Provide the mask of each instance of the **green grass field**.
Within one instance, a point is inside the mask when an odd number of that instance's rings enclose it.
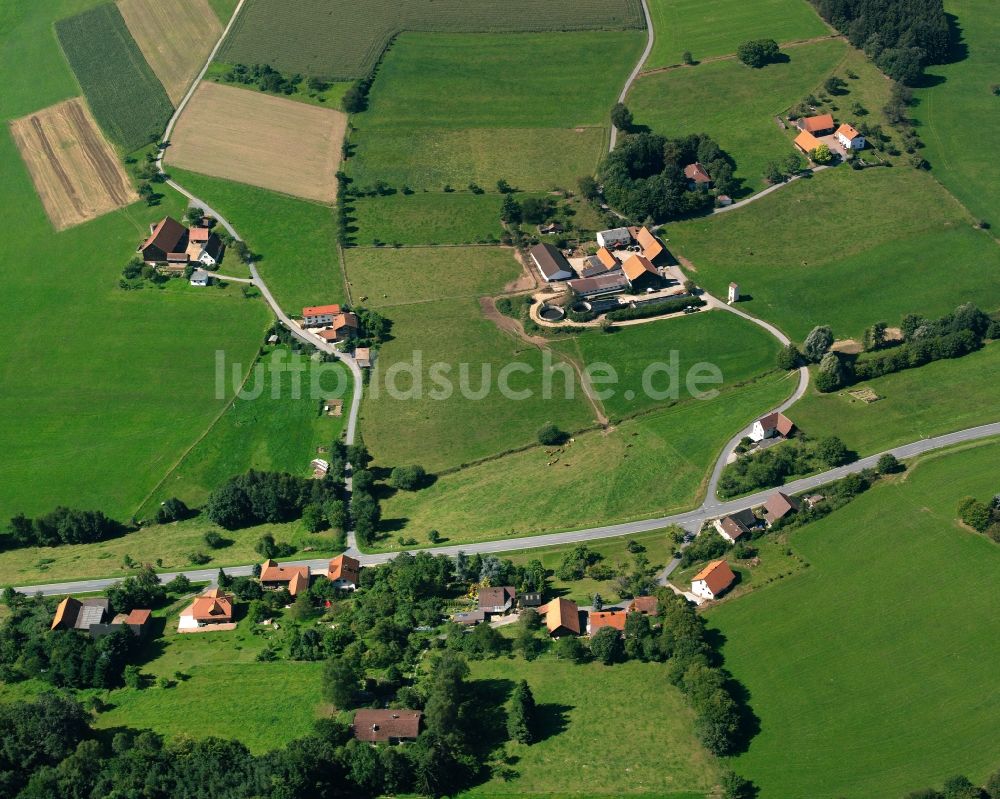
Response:
[[[269,637],[281,635],[269,630],[257,636],[245,620],[235,631],[180,635],[176,629],[178,613],[190,600],[177,602],[166,616],[166,627],[162,638],[149,643],[151,659],[141,667],[144,674],[154,678],[165,677],[175,682],[168,689],[152,685],[140,690],[123,688],[101,695],[113,708],[98,715],[95,726],[99,728],[129,727],[151,729],[168,737],[186,736],[197,738],[212,736],[239,739],[257,754],[269,751],[308,733],[321,711],[321,663],[280,660],[266,663],[256,662],[256,655],[266,647]],[[187,680],[175,680],[177,670],[189,676]]]
[[[416,244],[469,244],[499,240],[502,231],[500,219],[501,197],[497,193],[477,195],[465,191],[453,193],[423,192],[407,195],[400,193],[388,196],[363,197],[351,200],[355,243],[365,247],[374,243],[411,245]]]
[[[808,796],[820,799],[900,796],[961,772],[978,784],[1000,765],[994,745],[973,743],[995,741],[1000,729],[994,703],[1000,622],[993,599],[1000,574],[1000,550],[986,538],[963,529],[956,522],[956,504],[965,494],[988,497],[995,493],[1000,446],[988,442],[962,452],[940,453],[926,458],[902,479],[879,485],[829,517],[792,534],[792,543],[812,565],[794,577],[708,612],[708,621],[724,638],[723,653],[727,667],[747,689],[761,729],[746,752],[732,766],[760,786],[760,798]]]
[[[214,399],[215,350],[224,350],[229,358],[249,363],[260,342],[268,319],[264,306],[228,291],[121,291],[117,286],[121,269],[152,222],[167,213],[179,215],[183,207],[172,191],[156,209],[137,204],[60,233],[54,233],[6,128],[0,135],[0,192],[10,234],[0,237],[0,264],[8,305],[0,325],[4,346],[0,358],[0,408],[8,422],[0,435],[0,445],[9,454],[0,465],[0,520],[22,511],[31,514],[46,512],[58,504],[99,509],[127,519],[168,468],[224,408],[229,398]],[[83,10],[85,2],[19,3],[9,11],[0,58],[0,78],[6,88],[0,97],[0,118],[7,119],[33,111],[32,97],[40,108],[79,93],[51,28],[54,19]]]
[[[126,152],[138,149],[162,133],[173,111],[169,98],[130,34],[116,5],[108,3],[56,23],[56,31],[64,53],[80,84],[95,118],[106,134]]]
[[[620,599],[611,581],[600,581],[587,576],[580,580],[563,581],[552,572],[558,568],[567,552],[571,551],[576,545],[567,545],[502,553],[498,556],[521,566],[537,558],[550,573],[546,597],[561,596],[584,605],[590,605],[596,592],[600,593],[605,602],[616,602]],[[643,546],[651,567],[660,571],[671,560],[675,546],[665,530],[659,530],[628,537],[609,538],[586,543],[587,547],[603,556],[603,563],[613,567],[620,562],[627,565],[633,563],[634,555],[627,550],[627,542],[634,541]]]
[[[331,207],[245,185],[171,168],[171,175],[183,186],[220,210],[246,240],[249,247],[260,256],[258,268],[269,288],[287,313],[298,316],[306,305],[342,302],[346,297],[336,249],[335,224]],[[237,276],[244,276],[247,269],[234,258],[227,258],[219,271]]]
[[[757,383],[729,391],[710,401],[692,402],[647,414],[616,426],[611,432],[586,432],[562,447],[536,447],[439,477],[433,485],[416,493],[398,492],[383,503],[383,518],[388,526],[427,547],[429,530],[436,529],[451,544],[516,537],[647,518],[692,507],[703,494],[709,470],[727,440],[755,417],[780,403],[795,387],[785,376],[772,375]],[[393,534],[377,543],[377,549],[399,549],[398,542]]]
[[[342,550],[337,536],[332,532],[310,534],[298,521],[284,524],[267,524],[236,531],[221,530],[204,516],[166,525],[151,525],[112,540],[90,544],[19,548],[0,553],[0,574],[5,576],[5,583],[29,584],[50,583],[54,581],[101,578],[123,578],[135,572],[124,565],[126,556],[137,562],[153,564],[158,571],[236,566],[259,562],[261,558],[254,548],[262,534],[272,534],[277,541],[292,544],[299,553],[309,550],[308,558],[337,554]],[[209,531],[220,532],[229,543],[220,549],[210,549],[203,537]],[[203,553],[212,559],[202,566],[191,562],[191,553]]]
[[[695,264],[692,277],[717,296],[724,296],[729,281],[738,281],[743,295],[753,297],[741,306],[777,325],[800,342],[814,325],[831,324],[837,337],[860,337],[865,327],[881,319],[895,325],[909,311],[938,316],[969,300],[992,312],[1000,305],[1000,283],[990,278],[1000,263],[1000,252],[989,234],[974,230],[967,212],[926,173],[900,167],[861,171],[834,168],[793,184],[739,211],[668,226],[671,251]]]
[[[209,4],[224,26],[228,23],[238,3],[238,0],[208,0]]]
[[[806,0],[758,0],[752,4],[724,0],[653,0],[649,3],[656,39],[653,50],[643,68],[649,69],[681,63],[683,52],[690,51],[696,60],[734,53],[739,44],[750,39],[771,38],[780,43],[819,36],[829,33],[827,27]]]
[[[949,0],[945,4],[946,11],[956,16],[967,57],[947,65],[935,65],[927,69],[930,86],[916,92],[918,103],[911,113],[917,122],[917,131],[926,145],[921,154],[931,163],[933,174],[975,214],[996,226],[1000,224],[1000,166],[994,159],[982,156],[1000,144],[996,128],[991,124],[997,103],[990,89],[1000,71],[1000,52],[996,45],[1000,28],[995,6],[988,0]]]
[[[489,0],[400,0],[393,2],[378,0],[361,5],[345,0],[250,0],[218,54],[221,61],[270,64],[281,71],[339,79],[359,78],[371,72],[394,36],[404,31],[486,33],[641,28],[645,27],[639,0],[551,0],[542,8],[532,0],[509,0],[501,5]]]
[[[562,374],[553,375],[551,400],[542,397],[544,365],[541,351],[503,332],[483,316],[478,297],[497,293],[522,272],[508,248],[453,247],[347,251],[347,272],[357,302],[376,308],[391,320],[393,340],[382,346],[376,374],[369,385],[362,407],[360,429],[379,466],[419,463],[434,472],[533,443],[537,429],[550,420],[571,431],[592,424],[593,411],[577,389],[572,397],[564,397]],[[498,389],[499,371],[514,361],[532,369],[531,375],[511,374],[509,384],[515,392],[527,388],[534,393],[527,399],[504,398]],[[393,374],[419,357],[422,363],[418,398],[393,398],[390,385],[398,386],[397,396],[408,394],[415,383],[405,372],[396,379]],[[455,389],[445,398],[430,368],[437,363],[447,364],[451,372],[441,374]],[[484,370],[489,370],[489,391],[479,399],[474,399],[482,384]]]
[[[769,333],[733,314],[713,312],[703,312],[692,316],[618,328],[613,334],[591,331],[557,342],[554,347],[584,365],[611,364],[619,381],[607,387],[613,394],[602,402],[612,420],[646,411],[668,402],[691,402],[695,392],[719,391],[755,378],[773,368],[779,345]],[[700,363],[718,369],[723,381],[688,385],[688,375],[696,380],[701,372],[692,372]],[[673,386],[677,386],[677,398],[660,399],[644,389],[647,384],[652,391],[668,393]],[[677,380],[658,365],[670,365],[673,352],[677,353]]]
[[[593,173],[606,145],[608,114],[625,78],[642,49],[643,35],[638,32],[582,32],[551,34],[485,35],[407,34],[399,37],[385,58],[372,88],[369,110],[352,118],[357,129],[349,138],[357,150],[344,169],[362,188],[381,180],[397,188],[441,190],[447,183],[460,190],[473,181],[491,191],[500,177],[523,190],[546,191],[558,185],[574,188],[577,176]],[[572,71],[562,67],[572,62]]]
[[[192,507],[201,506],[211,491],[230,477],[250,468],[271,471],[284,471],[304,476],[311,476],[310,461],[317,456],[317,446],[327,446],[341,434],[347,416],[331,417],[322,413],[320,399],[313,397],[312,387],[342,396],[345,408],[350,406],[351,384],[349,373],[341,363],[317,363],[306,358],[294,361],[286,348],[268,349],[244,389],[244,397],[237,398],[208,433],[166,477],[143,508],[140,517],[151,517],[161,501],[176,495]],[[287,371],[284,367],[292,364],[301,371]],[[271,372],[271,365],[282,371]]]
[[[980,351],[959,359],[933,362],[920,368],[894,373],[850,388],[872,388],[882,399],[869,405],[853,398],[845,391],[829,395],[811,391],[789,412],[799,426],[814,436],[837,435],[862,455],[871,454],[915,440],[996,421],[998,416],[995,400],[996,377],[1000,372],[1000,343],[993,342]]]
[[[838,39],[787,49],[789,61],[754,70],[735,60],[706,63],[690,69],[681,69],[644,76],[633,87],[627,100],[637,123],[649,126],[654,132],[672,137],[708,132],[736,162],[735,177],[743,180],[743,193],[752,193],[764,187],[763,172],[769,160],[783,161],[795,152],[788,134],[777,125],[775,118],[812,91],[844,59],[848,46]],[[799,0],[811,15],[805,0]]]
[[[640,796],[649,799],[702,799],[712,791],[719,778],[719,763],[698,744],[693,734],[693,715],[681,693],[668,682],[663,664],[632,662],[607,667],[594,663],[576,666],[547,655],[528,663],[520,658],[470,662],[471,680],[486,681],[491,693],[512,690],[515,679],[526,679],[539,707],[546,738],[531,745],[508,744],[507,750],[518,759],[513,768],[519,775],[507,783],[498,778],[459,795],[468,799],[492,797],[546,797],[588,799],[610,796]]]

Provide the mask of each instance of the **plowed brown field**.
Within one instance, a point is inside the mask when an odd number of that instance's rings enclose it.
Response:
[[[115,152],[103,136],[82,99],[73,98],[12,122],[11,127],[13,138],[25,162],[46,212],[57,230],[65,229],[136,201],[138,197]]]
[[[341,159],[341,146],[346,128],[346,115],[337,110],[321,108],[247,89],[202,82],[175,126],[165,158],[170,165],[212,176],[228,179],[331,204],[336,196],[335,175]]]

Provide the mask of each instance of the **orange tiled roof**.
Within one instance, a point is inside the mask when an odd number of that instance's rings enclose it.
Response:
[[[861,135],[859,131],[849,124],[844,123],[839,126],[836,133],[843,136],[850,141],[851,141]]]
[[[358,583],[360,567],[360,562],[356,559],[342,554],[332,559],[329,564],[327,577],[332,581],[342,580],[356,584]]]
[[[609,611],[592,611],[589,615],[589,628],[591,633],[595,632],[603,627],[611,627],[620,631],[624,630],[627,613],[617,610],[611,610]]]
[[[611,269],[618,267],[618,259],[605,247],[601,247],[597,253],[597,257],[606,268]]]
[[[333,314],[338,314],[341,312],[341,308],[339,304],[330,304],[328,305],[314,306],[304,307],[302,315],[305,317],[310,316]]]
[[[643,256],[652,261],[664,251],[664,247],[652,232],[645,227],[641,227],[637,237],[638,244],[643,248]]]
[[[658,275],[656,268],[648,258],[642,255],[634,254],[624,262],[622,267],[623,271],[629,280],[633,281],[645,272]]]
[[[799,125],[801,130],[811,133],[818,131],[829,130],[833,128],[835,123],[831,114],[824,114],[801,118]]]
[[[581,633],[578,607],[575,602],[561,598],[557,598],[540,608],[539,612],[545,615],[547,629],[551,634],[562,627],[578,635]]]
[[[810,132],[803,130],[798,135],[794,141],[794,144],[807,153],[811,152],[820,146],[821,142],[814,136]]]
[[[735,576],[728,564],[725,560],[717,560],[711,562],[697,574],[692,578],[692,582],[704,581],[713,594],[717,594],[726,589],[735,580]]]

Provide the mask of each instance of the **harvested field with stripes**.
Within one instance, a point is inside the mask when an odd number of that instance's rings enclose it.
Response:
[[[14,121],[11,125],[12,136],[24,160],[46,212],[58,231],[81,223],[136,201],[138,197],[110,144],[106,141],[84,102],[78,97]]]
[[[332,203],[336,197],[335,175],[341,161],[341,146],[346,130],[347,116],[340,111],[318,107],[241,88],[206,82],[200,84],[173,131],[166,158],[170,165],[216,177],[224,178],[320,202]]]
[[[146,60],[164,87],[172,103],[176,106],[201,67],[222,32],[222,26],[207,0],[118,0],[118,7],[128,29]]]

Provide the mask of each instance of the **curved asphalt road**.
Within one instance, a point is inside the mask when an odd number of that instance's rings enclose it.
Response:
[[[437,555],[455,556],[460,551],[470,554],[497,553],[575,543],[652,531],[675,524],[693,532],[698,531],[704,522],[722,515],[760,504],[777,489],[772,489],[729,501],[720,501],[713,495],[696,509],[682,513],[627,523],[529,537],[497,540],[483,543],[440,547],[424,550]],[[901,460],[952,445],[1000,436],[1000,421],[919,441],[886,450]],[[875,465],[882,452],[851,464],[786,484],[780,490],[790,494],[816,489],[830,482]],[[98,579],[21,587],[16,590],[28,593],[39,592],[47,595],[102,591],[120,578]],[[213,582],[219,569],[213,568],[160,574],[162,580],[168,581],[181,572],[194,582]],[[399,553],[355,554],[364,566],[383,564]],[[292,561],[287,565],[307,565],[316,570],[325,570],[329,559]],[[239,576],[250,575],[253,566],[226,568],[227,575]]]
[[[475,544],[437,547],[424,550],[439,555],[502,553],[516,550],[540,548],[636,534],[676,525],[696,534],[709,519],[763,503],[776,489],[771,489],[730,501],[719,501],[716,487],[729,454],[746,432],[744,428],[729,441],[715,464],[704,502],[694,510],[656,518],[551,534],[491,541]],[[237,279],[257,286],[279,320],[299,339],[337,357],[347,365],[356,381],[345,437],[348,444],[354,441],[362,391],[361,371],[354,360],[312,334],[294,325],[275,300],[255,265],[250,263],[251,280]],[[886,451],[901,460],[945,447],[1000,435],[999,422],[912,442]],[[786,484],[780,490],[792,494],[814,489],[853,473],[875,466],[882,452],[850,464]],[[121,580],[114,578],[61,582],[16,588],[21,592],[51,595],[98,592]],[[244,4],[241,0],[234,14],[201,72],[179,105],[166,130],[166,139]],[[706,294],[709,304],[740,316],[768,331],[784,345],[790,341],[778,328]],[[358,551],[353,532],[348,532],[348,551],[366,567],[383,563],[400,553],[365,554]],[[641,0],[649,33],[646,49],[620,95],[624,98],[653,46],[654,36],[646,0]],[[165,582],[182,573],[193,582],[214,582],[219,568],[160,573]],[[239,239],[237,232],[223,216],[172,180],[168,184],[213,215],[235,239]],[[794,393],[775,410],[784,411],[802,397],[808,386],[809,374],[806,366],[799,369],[799,383]],[[326,568],[328,559],[292,561],[287,565],[307,565],[318,572]],[[233,576],[251,575],[253,565],[226,568],[226,573]],[[675,558],[659,577],[663,583],[678,563]],[[157,161],[161,173],[164,151],[160,150]],[[611,146],[613,150],[616,131],[612,126]],[[350,477],[348,472],[347,485],[350,491]]]
[[[654,45],[655,39],[655,33],[647,3],[647,0],[641,0],[647,31],[647,42],[645,48],[633,70],[629,76],[618,98],[618,102],[624,103],[628,93],[638,76]],[[609,152],[613,151],[616,145],[618,131],[613,123],[610,129]]]

